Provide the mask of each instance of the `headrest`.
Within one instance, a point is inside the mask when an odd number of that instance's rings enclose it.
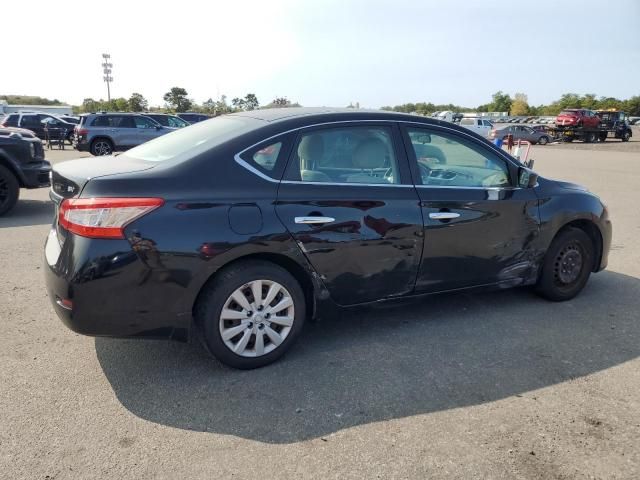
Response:
[[[388,153],[387,147],[381,139],[374,137],[368,137],[360,142],[353,154],[353,166],[357,168],[366,169],[383,168],[385,165]]]
[[[299,158],[309,161],[316,162],[320,160],[324,154],[324,139],[319,135],[310,135],[302,138],[298,147],[298,154]]]

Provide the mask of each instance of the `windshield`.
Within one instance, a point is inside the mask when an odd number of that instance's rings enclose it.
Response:
[[[562,110],[559,115],[563,115],[574,116],[578,114],[579,113],[575,110]]]
[[[156,162],[171,160],[181,157],[190,158],[251,130],[256,127],[254,121],[245,118],[235,117],[220,117],[186,127],[167,134],[145,143],[126,152],[127,157]]]

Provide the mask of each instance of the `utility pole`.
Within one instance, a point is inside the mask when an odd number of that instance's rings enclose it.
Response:
[[[104,76],[103,77],[104,82],[106,82],[107,86],[107,92],[108,102],[110,102],[110,84],[113,80],[113,77],[111,76],[113,64],[110,61],[110,54],[104,53],[102,55],[104,61],[102,64]]]

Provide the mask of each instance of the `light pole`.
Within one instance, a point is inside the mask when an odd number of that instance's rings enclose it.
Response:
[[[111,76],[113,64],[110,61],[110,54],[104,53],[102,55],[104,61],[102,64],[104,76],[103,77],[104,82],[107,84],[108,102],[110,102],[110,84],[113,80],[113,77]]]

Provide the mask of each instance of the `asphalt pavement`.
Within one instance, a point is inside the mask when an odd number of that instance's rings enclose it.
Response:
[[[238,371],[223,367],[196,345],[149,340],[96,339],[77,335],[65,328],[52,311],[43,282],[43,245],[54,212],[46,190],[24,191],[14,214],[0,219],[0,479],[290,478],[499,478],[640,478],[640,266],[640,133],[636,128],[634,142],[540,146],[533,149],[536,170],[542,175],[584,184],[602,197],[609,207],[615,232],[608,271],[594,275],[580,297],[565,303],[548,303],[524,288],[491,293],[434,296],[418,303],[364,309],[308,324],[298,344],[281,361],[260,370]],[[76,151],[47,152],[53,163],[78,156]]]

